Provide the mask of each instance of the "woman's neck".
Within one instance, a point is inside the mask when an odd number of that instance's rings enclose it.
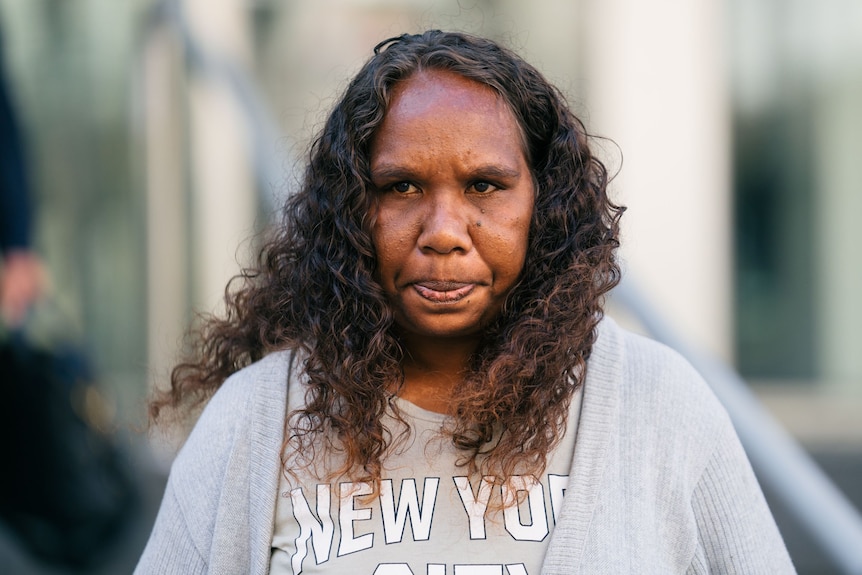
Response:
[[[470,359],[478,345],[478,338],[413,338],[408,336],[402,340],[406,351],[402,364],[404,375],[404,383],[397,395],[426,410],[447,414],[452,412],[451,396],[454,389],[464,381],[464,377],[468,370]]]

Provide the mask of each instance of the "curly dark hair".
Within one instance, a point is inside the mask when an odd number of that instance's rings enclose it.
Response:
[[[490,87],[509,105],[525,137],[527,158],[535,183],[536,195],[524,270],[472,358],[467,380],[454,391],[451,440],[464,455],[460,463],[473,472],[504,477],[516,472],[542,473],[549,452],[561,438],[572,394],[581,385],[602,313],[604,296],[619,280],[620,271],[615,258],[621,209],[607,196],[608,171],[590,150],[588,134],[559,91],[521,57],[491,41],[470,35],[433,30],[415,36],[406,34],[380,43],[336,104],[311,148],[302,188],[287,200],[280,225],[262,248],[256,265],[235,278],[226,290],[227,311],[223,317],[209,317],[198,332],[193,357],[173,369],[170,388],[150,401],[150,416],[156,422],[164,409],[201,405],[229,375],[274,350],[297,349],[308,384],[307,406],[288,417],[286,441],[309,450],[317,433],[332,433],[345,465],[335,473],[379,484],[382,461],[395,440],[380,420],[391,404],[392,390],[404,381],[400,362],[404,354],[384,292],[375,277],[376,260],[369,213],[376,196],[369,169],[370,144],[385,115],[395,86],[420,70],[447,70]]]

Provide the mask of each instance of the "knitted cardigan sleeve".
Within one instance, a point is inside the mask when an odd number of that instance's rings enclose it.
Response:
[[[145,550],[135,570],[135,575],[185,573],[190,575],[207,573],[206,561],[193,541],[182,510],[172,486],[168,485],[166,489],[156,522],[158,528],[153,531]]]
[[[173,463],[161,504],[150,538],[135,570],[135,575],[161,575],[207,573],[211,572],[211,549],[216,528],[220,502],[224,494],[229,459],[235,447],[236,429],[247,415],[245,405],[248,401],[240,395],[236,378],[230,378],[211,399]]]
[[[700,375],[679,354],[662,345],[623,330],[607,318],[603,322],[588,366],[573,462],[563,507],[548,547],[542,575],[691,574],[795,574],[795,570],[729,416]]]
[[[135,570],[135,575],[182,575],[204,573],[211,575],[263,574],[267,571],[272,535],[272,522],[281,463],[279,457],[285,418],[289,352],[276,352],[229,377],[207,404],[184,446],[173,463],[162,503],[149,540]]]
[[[693,575],[711,573],[734,574],[792,574],[796,572],[749,463],[736,435],[728,432],[719,437],[713,453],[692,494],[691,503],[699,534],[698,543],[688,573]]]

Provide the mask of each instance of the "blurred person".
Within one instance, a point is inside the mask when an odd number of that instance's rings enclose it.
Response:
[[[154,424],[175,425],[201,414],[172,466],[161,508],[135,573],[253,573],[447,574],[630,573],[794,573],[790,558],[728,416],[695,370],[669,348],[623,330],[603,314],[604,295],[620,280],[616,254],[621,208],[608,199],[606,167],[593,155],[588,135],[557,89],[520,57],[488,40],[464,34],[432,31],[385,40],[347,87],[311,148],[302,189],[287,201],[280,226],[227,294],[227,313],[203,324],[193,355],[173,370],[170,387],[156,392],[149,407]]]
[[[41,302],[47,276],[42,260],[32,246],[32,210],[24,140],[2,63],[4,58],[0,48],[0,254],[0,394],[0,451],[3,455],[4,470],[0,478],[0,536],[14,539],[14,560],[0,555],[0,571],[7,572],[11,560],[24,570],[22,559],[32,563],[28,570],[44,564],[81,571],[99,566],[110,557],[108,553],[119,540],[138,499],[119,451],[108,436],[82,416],[81,401],[74,398],[87,396],[92,403],[97,394],[87,355],[70,342],[32,338],[30,309],[51,302]]]
[[[24,144],[7,82],[3,61],[2,36],[0,36],[0,253],[2,257],[0,264],[0,315],[5,326],[14,329],[21,326],[29,309],[42,292],[45,276],[41,260],[31,246],[31,220],[30,189],[25,158]]]

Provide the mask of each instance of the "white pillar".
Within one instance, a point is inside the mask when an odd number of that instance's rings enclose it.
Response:
[[[818,370],[825,381],[849,391],[860,393],[862,378],[862,347],[859,332],[862,321],[862,260],[859,249],[862,244],[862,191],[858,185],[862,180],[862,163],[859,158],[862,144],[862,75],[853,82],[852,78],[834,84],[823,90],[817,105],[815,122],[817,159],[816,182],[817,226],[817,262],[816,266],[818,314]]]
[[[241,111],[230,92],[215,80],[204,75],[191,77],[189,88],[190,142],[192,173],[192,268],[194,272],[194,303],[196,308],[208,311],[219,309],[226,282],[240,270],[239,261],[246,255],[247,241],[253,232],[256,213],[256,199],[248,149],[250,142]],[[247,3],[237,0],[185,0],[186,18],[192,33],[207,52],[240,65],[247,65],[250,59]]]
[[[187,222],[184,153],[185,119],[182,109],[181,70],[181,50],[171,33],[164,29],[149,41],[143,60],[144,113],[147,238],[148,360],[151,383],[165,385],[179,349],[187,318],[188,262],[186,258]]]
[[[586,121],[593,132],[610,138],[620,146],[624,159],[619,177],[612,184],[616,200],[630,208],[624,217],[622,254],[627,272],[684,336],[720,356],[730,360],[732,335],[729,125],[729,101],[723,38],[723,3],[719,0],[585,0],[584,23],[586,42],[584,62],[589,116]],[[617,150],[606,144],[604,158],[613,158]]]

